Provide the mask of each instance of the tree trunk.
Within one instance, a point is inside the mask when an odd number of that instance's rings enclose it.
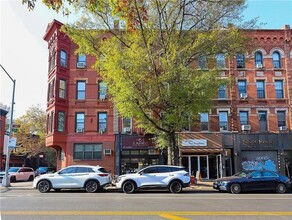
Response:
[[[168,134],[169,143],[168,150],[168,165],[179,165],[179,151],[178,147],[176,143],[176,139],[175,132],[171,132],[169,133]]]

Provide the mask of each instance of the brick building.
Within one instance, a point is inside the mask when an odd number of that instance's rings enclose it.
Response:
[[[260,163],[271,162],[271,167],[275,166],[277,171],[285,172],[284,166],[292,160],[292,147],[289,143],[292,115],[291,107],[292,99],[292,31],[287,24],[284,29],[270,30],[246,30],[246,34],[252,39],[255,46],[253,51],[237,55],[234,59],[225,60],[224,54],[217,54],[217,66],[222,70],[220,77],[233,77],[235,84],[230,88],[220,87],[212,109],[200,115],[200,126],[194,127],[192,121],[186,131],[178,133],[178,141],[180,148],[181,163],[188,168],[190,173],[200,171],[202,178],[216,178],[223,175],[229,175],[255,162]],[[47,129],[46,146],[55,148],[58,156],[57,164],[58,168],[73,164],[99,164],[117,174],[121,173],[123,169],[135,169],[141,166],[166,162],[160,151],[155,150],[155,145],[150,141],[150,137],[140,136],[133,126],[132,119],[120,119],[108,98],[106,83],[102,81],[97,72],[91,67],[95,60],[91,57],[83,54],[75,54],[76,45],[59,29],[63,24],[55,20],[48,26],[44,39],[48,42],[49,56],[47,111]],[[197,62],[197,68],[208,69],[208,60],[202,59]]]

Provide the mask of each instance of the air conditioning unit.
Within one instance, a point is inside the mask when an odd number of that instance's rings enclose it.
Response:
[[[247,93],[240,93],[240,99],[247,99],[248,97]]]
[[[241,77],[245,77],[245,71],[240,71],[238,75]]]
[[[85,69],[86,64],[83,62],[77,62],[77,68],[83,69],[84,67]]]
[[[129,127],[124,127],[123,130],[124,134],[125,133],[131,132],[131,128]]]
[[[241,128],[242,131],[250,131],[251,129],[251,125],[242,125]]]
[[[77,128],[76,131],[78,133],[83,133],[84,132],[84,128]]]
[[[100,128],[99,131],[100,134],[104,133],[106,130],[105,128]]]
[[[104,149],[104,155],[112,155],[112,150],[110,149]]]
[[[256,64],[256,68],[261,69],[263,68],[263,65],[261,64]]]
[[[106,95],[103,94],[99,96],[99,99],[103,101],[104,100],[106,99]]]
[[[279,129],[281,131],[286,131],[287,129],[287,127],[285,126],[280,126]]]

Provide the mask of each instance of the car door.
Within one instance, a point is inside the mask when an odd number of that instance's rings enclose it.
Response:
[[[80,185],[76,179],[76,167],[68,167],[58,172],[51,175],[50,177],[51,183],[52,181],[53,188],[79,188],[79,184]]]
[[[27,180],[28,178],[26,176],[27,173],[25,172],[25,168],[20,168],[16,174],[16,180],[19,181]]]
[[[249,174],[248,174],[245,180],[242,184],[243,190],[246,191],[262,190],[263,184],[262,176],[262,172],[260,171],[255,171]]]
[[[138,179],[139,183],[139,184],[141,187],[146,186],[159,186],[160,184],[158,180],[158,172],[157,167],[149,167],[139,172],[140,175]]]
[[[278,180],[278,175],[276,173],[269,171],[264,171],[262,172],[263,180],[263,186],[264,190],[275,190],[276,186],[277,178]]]

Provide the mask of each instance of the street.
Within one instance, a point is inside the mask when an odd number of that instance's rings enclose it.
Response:
[[[127,194],[114,190],[108,190],[92,194],[79,190],[56,192],[52,190],[51,192],[42,194],[33,189],[10,188],[10,190],[1,190],[1,216],[3,220],[14,219],[20,219],[24,220],[33,219],[85,219],[139,219],[144,220],[149,219],[154,220],[173,219],[171,220],[204,219],[277,219],[292,219],[292,194],[260,193],[247,193],[236,195],[209,190],[189,189],[184,190],[181,194],[172,194],[167,191],[143,191],[132,194]]]

